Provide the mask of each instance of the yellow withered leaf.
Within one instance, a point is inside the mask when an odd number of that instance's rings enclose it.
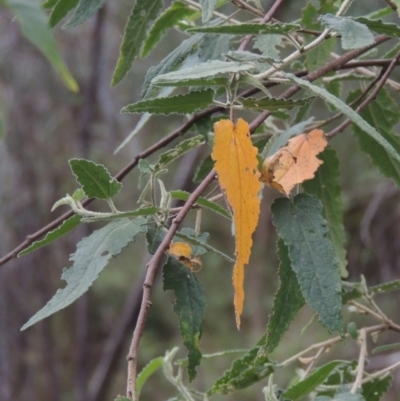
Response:
[[[200,257],[198,256],[191,257],[192,253],[192,249],[190,245],[186,243],[181,242],[177,242],[173,243],[171,242],[169,247],[167,250],[168,254],[174,257],[178,260],[184,265],[194,272],[199,271],[202,265]]]
[[[230,120],[220,120],[214,124],[215,139],[212,158],[215,162],[215,169],[218,174],[219,183],[225,192],[229,203],[233,211],[234,217],[236,253],[236,260],[233,272],[233,283],[235,292],[234,301],[237,328],[240,328],[240,318],[243,310],[244,294],[243,284],[244,280],[244,267],[249,261],[252,244],[252,235],[257,226],[260,208],[260,200],[258,194],[261,188],[257,166],[257,148],[251,143],[249,128],[247,122],[239,118],[236,125]]]
[[[264,161],[261,171],[261,181],[287,195],[288,195],[294,186],[314,177],[316,171],[323,162],[316,157],[319,153],[323,151],[327,145],[327,141],[322,130],[314,129],[308,133],[299,135],[289,140],[288,145],[282,148]]]

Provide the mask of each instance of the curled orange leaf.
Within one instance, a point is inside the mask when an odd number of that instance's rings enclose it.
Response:
[[[236,253],[236,260],[233,273],[233,282],[235,293],[234,302],[237,328],[240,328],[240,318],[243,309],[244,295],[243,285],[244,281],[244,267],[249,261],[252,244],[252,235],[257,226],[260,208],[260,200],[258,194],[261,188],[259,177],[257,155],[258,151],[251,142],[248,123],[242,119],[238,119],[236,126],[231,120],[220,120],[214,124],[215,140],[212,154],[220,185],[225,192],[229,203],[233,211],[234,217]]]
[[[202,265],[200,257],[196,256],[192,257],[192,249],[190,245],[186,243],[180,242],[176,242],[174,243],[172,242],[167,250],[168,254],[174,257],[178,260],[184,265],[194,272],[199,271]]]
[[[261,171],[261,181],[287,195],[288,195],[294,186],[314,177],[316,171],[322,163],[316,156],[325,149],[327,145],[327,141],[322,130],[314,129],[308,133],[299,135],[289,140],[288,145],[282,148],[264,161]]]

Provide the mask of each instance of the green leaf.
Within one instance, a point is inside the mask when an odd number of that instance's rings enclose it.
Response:
[[[168,29],[171,28],[185,18],[193,15],[197,12],[191,9],[185,4],[179,1],[176,1],[159,16],[150,30],[142,48],[141,57],[145,58],[157,44]]]
[[[113,178],[104,166],[85,159],[71,159],[69,162],[71,169],[77,181],[82,187],[87,196],[100,199],[109,199],[116,195],[122,189],[122,184]]]
[[[275,296],[271,315],[268,322],[268,334],[265,346],[267,353],[271,353],[278,345],[283,335],[289,327],[291,322],[297,314],[300,309],[304,306],[305,302],[300,289],[296,275],[291,268],[291,264],[288,253],[288,248],[284,243],[282,239],[278,239],[278,254],[280,262],[279,273],[280,286],[278,291]]]
[[[45,2],[41,4],[41,7],[44,9],[51,9],[61,0],[49,0],[45,1]]]
[[[345,361],[332,361],[317,369],[311,374],[303,380],[297,383],[291,387],[283,393],[283,397],[286,397],[292,400],[296,400],[309,394],[318,386],[324,382],[337,366],[338,366]]]
[[[204,34],[197,34],[184,41],[174,50],[168,55],[156,66],[150,67],[145,78],[142,90],[142,97],[146,99],[154,97],[161,91],[161,88],[156,88],[152,82],[152,81],[156,76],[165,74],[173,70],[176,70],[184,61],[189,55],[196,51],[200,43],[204,36]]]
[[[155,172],[165,168],[168,165],[189,151],[203,144],[204,144],[204,140],[201,134],[196,136],[185,140],[179,143],[176,147],[161,154],[159,159],[157,163],[152,166]]]
[[[295,272],[304,298],[308,305],[319,314],[320,321],[330,331],[343,332],[343,323],[341,313],[342,302],[341,297],[341,282],[334,248],[328,237],[328,229],[326,221],[322,218],[322,204],[313,196],[304,193],[296,196],[292,201],[287,198],[277,198],[271,206],[273,221],[279,235],[288,247],[292,268]]]
[[[97,278],[112,256],[116,256],[121,253],[122,249],[135,239],[136,235],[141,232],[145,232],[145,226],[146,220],[142,218],[138,218],[134,220],[124,219],[113,221],[106,226],[100,229],[95,231],[89,236],[80,241],[77,246],[77,251],[69,257],[75,263],[69,268],[63,270],[62,279],[68,283],[63,289],[59,289],[52,299],[20,329],[23,330],[66,307],[73,303],[74,301],[87,291],[92,284]]]
[[[126,106],[121,111],[121,113],[140,113],[147,112],[153,114],[162,114],[166,115],[173,114],[181,114],[192,113],[196,111],[205,109],[213,103],[214,91],[210,89],[202,91],[193,91],[186,94],[171,97],[157,98],[145,100]]]
[[[123,41],[121,45],[120,52],[116,67],[112,79],[112,86],[117,85],[125,76],[130,69],[134,60],[139,53],[144,42],[151,22],[155,20],[163,4],[163,0],[137,0],[133,8],[125,29]]]
[[[153,219],[155,218],[149,218],[147,222],[146,239],[147,246],[148,250],[149,253],[153,255],[156,251],[164,238],[165,234],[161,227],[158,226],[156,220]]]
[[[314,179],[304,182],[303,186],[306,192],[314,195],[322,202],[323,208],[322,214],[326,221],[329,229],[328,236],[333,245],[338,263],[341,276],[345,278],[348,276],[346,255],[346,251],[344,247],[346,237],[343,224],[343,205],[341,197],[339,162],[337,158],[336,153],[332,148],[328,148],[317,157],[322,160],[323,164],[319,168],[316,173]]]
[[[47,16],[42,9],[38,0],[7,0],[6,4],[16,16],[16,19],[20,25],[23,35],[44,54],[64,82],[68,89],[74,92],[78,92],[79,88],[77,83],[71,74],[63,60],[57,49],[56,43],[47,22]]]
[[[185,81],[192,79],[198,80],[198,79],[216,76],[221,74],[236,73],[251,70],[255,68],[253,64],[236,62],[228,62],[217,60],[213,60],[208,62],[198,64],[194,66],[176,71],[161,75],[159,75],[152,80],[152,85],[163,85],[170,84],[170,82]]]
[[[71,10],[76,7],[79,1],[80,0],[58,0],[56,5],[54,7],[50,16],[49,21],[49,26],[52,27],[56,26],[68,13]]]
[[[282,46],[283,35],[271,34],[268,35],[260,35],[256,38],[253,46],[261,51],[263,55],[271,59],[276,61],[280,60],[280,51],[276,48]]]
[[[298,99],[298,100],[287,99],[271,98],[265,97],[260,99],[254,98],[237,98],[236,100],[243,105],[243,107],[248,109],[261,111],[266,110],[272,111],[284,109],[293,109],[294,107],[307,105],[313,98]]]
[[[173,308],[179,319],[180,329],[184,344],[188,350],[188,366],[189,380],[192,381],[196,375],[196,366],[200,365],[201,357],[199,343],[201,336],[201,327],[206,305],[206,300],[204,294],[204,288],[193,273],[185,266],[173,258],[168,258],[167,262],[163,268],[163,291],[170,290],[174,292],[176,298],[176,302]]]
[[[389,282],[370,287],[369,290],[370,294],[374,295],[378,295],[384,293],[392,292],[393,291],[400,290],[400,280],[397,280]],[[342,296],[342,300],[343,304],[355,299],[362,297],[364,293],[360,289],[356,287],[347,292],[343,292]]]
[[[300,86],[308,89],[315,94],[323,98],[326,102],[330,103],[343,113],[360,128],[377,142],[395,159],[400,162],[400,156],[398,152],[388,140],[366,121],[357,113],[341,100],[332,95],[324,89],[302,79],[297,78],[294,74],[287,74],[285,75]]]
[[[273,373],[279,365],[269,359],[267,354],[262,346],[258,345],[249,351],[241,358],[235,360],[232,364],[231,368],[219,379],[218,379],[208,393],[209,395],[218,394],[229,394],[241,389],[245,388],[263,379]]]
[[[79,225],[81,221],[81,216],[75,215],[63,221],[63,223],[55,229],[51,231],[49,231],[43,239],[32,243],[30,246],[18,253],[17,257],[23,256],[40,248],[50,243],[71,231]]]
[[[350,336],[353,340],[357,340],[359,336],[359,335],[356,324],[354,322],[350,322],[347,327],[347,331]]]
[[[379,401],[384,394],[389,390],[392,378],[393,377],[390,375],[382,378],[373,379],[375,380],[362,384],[362,394],[366,401]]]
[[[79,3],[73,15],[70,19],[64,26],[64,28],[71,28],[83,23],[88,19],[104,4],[105,0],[79,0]]]
[[[201,163],[198,167],[195,173],[193,180],[196,184],[200,182],[210,173],[214,166],[214,162],[209,154]]]
[[[346,393],[337,394],[333,400],[334,401],[366,401],[363,396],[362,396],[359,394],[355,394],[348,392]]]
[[[196,201],[196,205],[197,204],[213,211],[231,220],[233,218],[232,217],[229,212],[218,204],[203,197],[199,197]],[[177,191],[171,191],[170,194],[173,198],[187,201],[188,199],[191,194],[188,192],[180,190],[175,190]]]
[[[188,29],[188,32],[205,33],[216,33],[220,34],[241,35],[245,35],[276,34],[281,34],[285,35],[300,29],[300,26],[296,24],[237,24],[233,25],[208,26],[192,28]]]
[[[202,40],[199,47],[198,56],[200,62],[204,62],[212,60],[225,60],[225,54],[229,52],[230,48],[230,42],[233,37],[234,36],[230,35],[206,34]]]
[[[377,347],[376,348],[372,350],[372,354],[374,354],[390,350],[399,349],[400,347],[400,343],[392,343],[394,344],[390,344]]]
[[[381,20],[373,20],[368,18],[362,17],[357,17],[359,18],[354,18],[354,20],[362,24],[363,24],[373,31],[379,34],[384,34],[393,37],[400,37],[400,28],[397,24],[384,22]]]
[[[169,86],[178,87],[191,87],[200,86],[204,87],[213,86],[229,86],[229,78],[225,76],[216,76],[214,77],[199,78],[179,79],[163,82],[157,82],[156,86],[165,87],[171,87]]]
[[[105,216],[86,217],[82,217],[82,222],[92,222],[108,220],[112,220],[124,218],[129,217],[148,216],[153,215],[159,211],[158,207],[152,206],[148,206],[150,207],[143,207],[136,210],[112,214]]]
[[[376,19],[384,17],[393,13],[393,9],[390,7],[388,6],[372,12],[366,15],[365,17],[369,19]],[[400,4],[399,0],[393,0],[396,2],[396,1]]]
[[[177,231],[176,236],[185,240],[189,243],[203,248],[208,251],[214,254],[223,258],[231,263],[235,263],[235,260],[231,258],[227,255],[213,247],[198,239],[198,235],[197,237],[185,234],[182,229],[182,232],[178,232]]]
[[[387,90],[383,88],[378,94],[373,102],[372,102],[363,110],[359,114],[365,121],[376,129],[380,134],[395,150],[400,155],[400,139],[398,135],[394,134],[393,128],[398,122],[400,118],[400,113],[395,101],[390,95]],[[369,155],[373,164],[378,167],[383,175],[394,180],[397,185],[400,186],[400,166],[399,161],[395,160],[389,152],[381,144],[377,144],[372,138],[368,136],[357,126],[353,125],[354,132],[360,144],[362,151]],[[348,99],[350,101],[358,96],[362,92],[359,90],[352,93]]]
[[[202,22],[205,23],[209,21],[212,17],[212,16],[217,4],[217,0],[199,0],[202,8]]]
[[[136,390],[137,394],[136,395],[138,401],[139,399],[141,390],[149,377],[163,366],[164,357],[157,357],[150,361],[142,370],[137,377],[136,382]]]
[[[319,19],[320,19],[323,24],[337,33],[341,36],[341,44],[343,49],[346,50],[356,49],[364,47],[374,43],[374,36],[368,28],[367,26],[353,20],[353,19],[345,17],[338,17],[334,15],[328,14],[326,15],[321,15]]]
[[[311,2],[307,2],[307,4],[302,11],[302,16],[301,21],[305,28],[316,30],[323,30],[321,23],[316,19],[321,15],[328,13],[335,13],[335,8],[334,3],[330,1],[320,1],[318,10]],[[330,57],[331,53],[334,49],[336,40],[332,38],[322,42],[319,46],[306,53],[306,65],[309,71],[313,71],[325,64]],[[310,43],[315,38],[313,37],[307,40],[306,44]]]

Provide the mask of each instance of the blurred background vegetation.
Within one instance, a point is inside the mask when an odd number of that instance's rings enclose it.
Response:
[[[138,153],[182,123],[185,117],[154,117],[136,137],[114,157],[113,152],[134,127],[140,116],[119,114],[121,107],[139,100],[142,81],[148,68],[157,63],[182,40],[183,34],[172,30],[147,60],[137,60],[127,78],[115,88],[109,88],[126,20],[133,1],[108,2],[91,20],[72,30],[53,29],[60,51],[81,89],[77,94],[69,91],[46,59],[21,33],[18,24],[9,10],[0,7],[0,197],[1,256],[5,254],[27,237],[66,210],[49,211],[55,201],[77,188],[67,162],[72,157],[84,157],[104,165],[114,174]],[[134,326],[148,254],[143,237],[139,238],[107,267],[90,291],[75,304],[24,332],[19,329],[63,284],[59,278],[77,242],[98,226],[90,225],[79,229],[54,244],[0,267],[0,400],[104,401],[125,392],[126,356]],[[390,182],[383,179],[358,150],[358,146],[349,128],[332,142],[341,159],[350,280],[358,280],[360,274],[365,275],[370,285],[400,277],[400,191]],[[251,347],[263,335],[277,285],[276,237],[270,221],[269,206],[277,192],[265,189],[259,228],[255,234],[252,260],[247,269],[245,309],[241,331],[236,331],[232,301],[231,265],[212,255],[207,255],[198,276],[205,286],[208,302],[201,346],[204,354],[229,349]],[[163,291],[159,277],[153,293],[153,303],[140,349],[140,366],[177,345],[181,348],[179,357],[186,355],[180,340],[177,318],[172,311],[172,295]],[[300,331],[314,315],[304,307],[273,357],[279,360],[312,343],[328,337],[326,331],[314,321],[301,336]],[[189,154],[172,168],[166,180],[168,189],[194,190],[192,177],[198,163],[210,150],[205,147],[197,153]],[[210,233],[210,242],[219,249],[232,253],[234,244],[230,224],[225,220],[204,213],[202,229]],[[205,390],[229,367],[232,357],[203,361],[194,385]],[[116,200],[119,210],[134,209],[138,195],[138,173],[135,169],[124,179],[124,189]],[[158,372],[143,390],[142,399],[166,400],[176,393]],[[306,1],[289,0],[276,17],[287,21],[297,18]],[[393,293],[380,299],[383,310],[396,321],[399,309],[399,294]],[[371,355],[369,368],[380,369],[398,360],[400,353]],[[262,400],[262,384],[225,399]],[[353,342],[346,342],[334,356],[357,357],[358,350]],[[385,401],[398,400],[400,385],[397,379]],[[316,104],[311,113],[319,118],[327,113]],[[357,2],[366,11],[376,2]],[[292,372],[286,377],[277,375],[276,380],[285,384]],[[189,217],[184,226],[193,226],[193,216]],[[266,9],[272,1],[261,1]],[[392,78],[400,78],[396,71]],[[346,322],[352,318],[347,312]]]

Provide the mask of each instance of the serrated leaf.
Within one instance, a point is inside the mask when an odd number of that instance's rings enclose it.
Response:
[[[336,108],[342,112],[360,128],[377,142],[395,159],[400,163],[400,156],[398,152],[388,140],[383,137],[380,133],[357,113],[341,100],[332,95],[324,89],[302,79],[297,78],[294,74],[287,74],[285,75],[300,86],[308,89],[315,94],[319,96],[336,107]]]
[[[190,54],[194,53],[197,49],[199,44],[203,38],[205,34],[197,34],[184,41],[174,50],[168,55],[156,66],[150,67],[145,78],[142,90],[142,97],[146,99],[155,97],[162,89],[155,87],[152,81],[156,76],[165,74],[178,68]]]
[[[294,385],[287,390],[283,393],[283,397],[286,397],[292,400],[296,400],[309,394],[318,386],[324,382],[337,366],[338,366],[345,361],[332,361],[317,369],[307,377]]]
[[[322,218],[322,204],[313,196],[303,193],[294,197],[293,201],[287,198],[279,198],[275,200],[271,207],[273,222],[277,230],[279,237],[283,239],[288,248],[292,267],[296,274],[304,299],[311,308],[318,313],[321,323],[330,331],[343,332],[343,324],[341,312],[342,303],[341,296],[341,282],[333,246],[328,237],[328,229],[326,221]]]
[[[215,383],[208,393],[209,395],[218,394],[229,394],[241,389],[245,388],[265,378],[274,372],[279,366],[278,364],[270,360],[263,347],[259,345],[250,350],[242,357],[233,361],[231,368],[219,379]]]
[[[189,151],[203,144],[204,144],[204,140],[201,134],[196,136],[185,140],[179,143],[176,147],[161,154],[159,159],[157,163],[152,166],[155,172],[165,168],[168,165]]]
[[[280,51],[276,48],[282,46],[283,35],[274,34],[270,34],[268,35],[260,35],[256,38],[253,46],[261,51],[263,55],[271,59],[276,61],[280,60]]]
[[[381,20],[371,19],[363,17],[356,17],[358,18],[354,18],[354,20],[362,24],[363,24],[373,31],[379,34],[384,34],[393,37],[400,37],[400,28],[397,24],[389,23],[385,22]]]
[[[57,46],[51,31],[48,26],[47,20],[47,16],[42,9],[38,0],[8,0],[6,4],[16,16],[15,20],[19,23],[23,35],[35,46],[42,52],[60,76],[64,83],[72,92],[79,92],[79,87],[76,81],[68,69],[57,49]]]
[[[141,57],[144,58],[147,56],[160,40],[166,31],[174,26],[180,21],[185,18],[193,15],[197,12],[191,9],[185,4],[179,1],[176,1],[159,16],[150,30],[144,43],[142,48]]]
[[[388,6],[372,12],[366,15],[365,17],[369,19],[376,19],[384,17],[393,13],[393,9],[390,7]],[[399,0],[393,0],[396,2],[396,1],[400,4]]]
[[[148,206],[150,207],[143,207],[139,209],[131,211],[117,213],[104,216],[84,217],[82,217],[82,222],[92,222],[108,220],[112,220],[129,217],[129,218],[141,216],[147,216],[156,214],[159,210],[158,208],[153,206]]]
[[[150,361],[142,370],[137,377],[136,382],[136,395],[138,401],[139,399],[141,390],[149,377],[163,366],[164,357],[157,357]],[[127,399],[130,401],[132,400]]]
[[[372,354],[374,354],[390,350],[399,349],[400,347],[400,343],[391,343],[393,344],[389,344],[377,347],[376,348],[372,350]]]
[[[370,287],[370,291],[375,295],[386,293],[397,290],[400,290],[400,280],[395,280],[390,282],[389,282]]]
[[[71,304],[89,289],[92,284],[97,278],[112,256],[117,256],[128,244],[134,240],[137,234],[146,230],[145,224],[146,220],[142,218],[138,218],[134,220],[124,219],[113,221],[106,226],[96,231],[78,243],[76,252],[70,256],[70,260],[74,262],[72,266],[63,270],[62,279],[68,283],[63,289],[59,289],[50,301],[25,324],[20,330],[23,330],[66,307]]]
[[[66,234],[76,228],[80,224],[81,220],[81,216],[75,215],[65,220],[60,226],[55,229],[47,233],[45,237],[41,240],[33,242],[30,246],[19,252],[17,256],[20,257],[25,255],[53,242],[55,240]]]
[[[202,78],[213,77],[221,74],[238,73],[238,72],[251,70],[255,68],[254,64],[235,62],[228,62],[217,60],[213,60],[208,62],[198,64],[194,66],[176,71],[161,75],[159,75],[153,79],[151,83],[154,85],[167,84],[171,82],[186,81],[190,79],[197,80]]]
[[[384,394],[389,390],[391,384],[392,376],[388,375],[382,378],[378,378],[363,384],[362,387],[362,395],[366,401],[379,401]]]
[[[83,23],[88,19],[104,4],[105,0],[79,0],[79,3],[73,15],[69,21],[64,25],[64,28],[71,28]]]
[[[213,211],[231,220],[233,218],[232,217],[228,211],[218,204],[203,197],[199,197],[196,201],[197,204]],[[188,199],[191,194],[188,192],[180,190],[175,190],[177,191],[171,191],[170,194],[173,198],[187,201]]]
[[[236,125],[231,120],[220,120],[214,124],[215,137],[212,158],[215,162],[215,169],[218,175],[219,184],[225,192],[229,203],[233,211],[235,232],[235,250],[236,260],[233,271],[233,283],[235,292],[234,299],[236,326],[240,328],[240,317],[243,309],[244,295],[244,270],[249,261],[252,245],[252,236],[257,226],[260,209],[260,200],[258,195],[261,188],[261,183],[259,179],[258,162],[257,155],[259,150],[251,143],[249,125],[245,120],[238,118]]]
[[[156,86],[164,87],[164,86],[168,87],[172,86],[177,87],[193,87],[200,86],[204,87],[213,86],[228,86],[229,82],[229,78],[225,76],[216,76],[214,77],[198,78],[180,79],[163,82],[157,82]]]
[[[288,248],[284,243],[282,239],[278,239],[278,253],[280,262],[279,273],[280,286],[275,296],[271,315],[268,322],[268,334],[265,345],[266,352],[271,353],[278,345],[283,335],[289,327],[291,322],[297,314],[300,309],[304,306],[305,302],[300,289],[296,275],[291,268],[291,264],[288,253]]]
[[[378,94],[373,102],[372,102],[359,113],[361,117],[377,130],[384,139],[396,150],[397,154],[400,154],[400,139],[398,135],[394,134],[393,128],[398,122],[400,118],[399,110],[394,100],[387,91],[383,88]],[[400,163],[392,157],[389,153],[381,144],[377,144],[371,137],[365,135],[363,131],[355,125],[353,125],[354,132],[359,142],[361,149],[370,157],[373,164],[378,167],[382,174],[389,178],[392,178],[399,187],[400,185]],[[350,94],[348,100],[350,101],[358,96],[362,92],[358,90]]]
[[[176,302],[173,308],[179,319],[180,329],[184,344],[188,350],[188,366],[189,380],[192,381],[196,375],[196,366],[200,365],[201,357],[199,343],[201,336],[201,327],[206,305],[206,300],[204,294],[204,288],[193,273],[189,269],[173,258],[169,257],[163,269],[163,291],[170,290],[174,292],[176,298]]]
[[[374,43],[374,36],[370,31],[367,26],[353,20],[353,19],[345,17],[338,17],[334,15],[329,14],[325,15],[321,15],[319,19],[320,19],[323,24],[337,33],[341,36],[341,45],[344,50],[348,50],[362,48]]]
[[[156,251],[164,238],[165,234],[161,227],[158,226],[156,220],[155,222],[154,218],[149,218],[147,221],[146,240],[148,251],[149,253],[153,255]]]
[[[151,22],[155,20],[163,4],[163,0],[137,0],[133,8],[125,28],[124,37],[121,45],[120,52],[116,67],[112,79],[111,85],[114,86],[118,84],[125,76],[130,69],[135,58],[137,57],[144,42]]]
[[[306,28],[316,30],[322,30],[321,23],[316,19],[321,15],[328,13],[333,13],[335,9],[334,3],[330,1],[321,1],[319,4],[319,8],[317,9],[312,2],[307,2],[307,5],[303,8],[301,22]],[[306,65],[309,71],[313,71],[325,64],[330,57],[331,52],[334,50],[336,40],[332,38],[322,42],[319,46],[306,53]],[[314,38],[310,38],[306,43],[310,43]]]
[[[234,25],[225,25],[201,27],[192,28],[188,29],[188,32],[205,33],[216,33],[220,34],[241,35],[245,35],[276,34],[287,34],[295,31],[300,29],[300,26],[296,24],[236,24]]]
[[[205,250],[223,258],[231,263],[234,263],[234,259],[231,258],[227,255],[213,247],[205,243],[205,242],[201,240],[200,241],[198,236],[188,235],[184,233],[183,229],[182,232],[178,232],[176,233],[176,237],[186,240],[188,242],[193,245],[204,248]]]
[[[198,167],[195,173],[193,180],[196,184],[200,182],[210,173],[213,168],[214,164],[210,155],[204,159]]]
[[[122,184],[113,178],[104,166],[85,159],[71,159],[69,162],[71,169],[77,181],[82,187],[85,193],[88,197],[92,197],[100,199],[109,199],[116,195],[122,189]]]
[[[284,109],[293,109],[294,107],[307,105],[313,98],[300,99],[296,100],[264,97],[260,99],[254,98],[237,98],[236,100],[243,105],[243,107],[248,109],[261,111],[266,110],[272,111]]]
[[[306,120],[296,124],[290,127],[285,131],[281,133],[274,134],[269,140],[262,153],[263,158],[266,158],[274,154],[281,148],[286,145],[289,139],[300,134],[304,133],[305,129],[314,119],[314,117],[310,117],[310,118]]]
[[[205,109],[213,103],[214,91],[210,89],[202,91],[193,91],[186,94],[169,97],[144,100],[124,107],[121,111],[121,113],[140,113],[147,112],[153,114],[162,114],[166,115],[173,114],[183,114],[192,113],[196,111]]]
[[[316,196],[322,203],[323,207],[322,215],[326,219],[329,230],[328,237],[331,240],[339,266],[339,270],[342,277],[346,278],[348,276],[346,255],[346,251],[344,247],[346,237],[343,224],[343,205],[341,197],[339,162],[337,158],[336,153],[333,149],[328,147],[319,157],[324,162],[317,171],[314,179],[304,182],[303,186],[306,192]]]
[[[209,21],[212,17],[214,11],[216,7],[217,1],[218,0],[199,0],[202,8],[202,22],[205,23]]]
[[[70,11],[77,6],[79,0],[58,0],[53,9],[50,16],[49,21],[49,26],[52,27],[56,26],[68,13]]]

